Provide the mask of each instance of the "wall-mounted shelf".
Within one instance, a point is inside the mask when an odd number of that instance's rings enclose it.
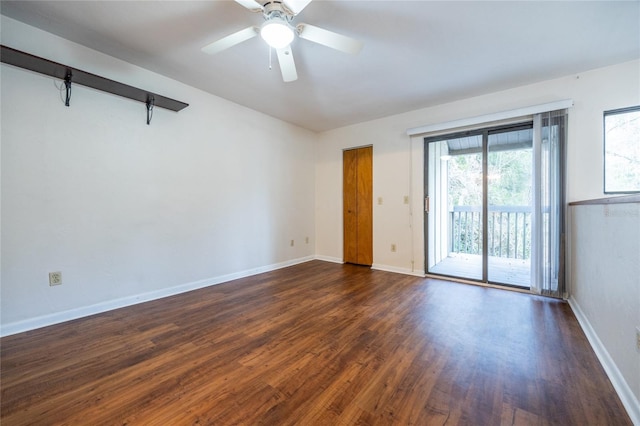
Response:
[[[128,85],[68,66],[39,57],[5,46],[1,44],[0,58],[2,62],[64,80],[67,87],[67,106],[70,96],[70,88],[72,83],[78,84],[141,102],[147,105],[147,125],[150,121],[150,114],[154,106],[176,111],[184,109],[188,104]]]

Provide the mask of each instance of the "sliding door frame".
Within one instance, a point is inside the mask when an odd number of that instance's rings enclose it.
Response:
[[[530,117],[521,121],[514,123],[479,128],[474,130],[455,132],[437,135],[424,138],[424,163],[425,167],[424,180],[424,219],[425,271],[428,274],[437,275],[474,281],[489,284],[522,289],[523,287],[511,284],[489,281],[488,276],[488,213],[489,209],[488,200],[488,171],[489,135],[507,132],[533,128],[533,121]],[[482,244],[482,280],[435,273],[429,271],[429,216],[430,212],[429,197],[429,173],[428,169],[430,162],[428,144],[452,139],[482,135],[482,144],[481,148],[482,156]]]

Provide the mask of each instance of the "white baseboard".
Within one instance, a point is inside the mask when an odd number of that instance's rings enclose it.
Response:
[[[374,263],[371,268],[375,270],[397,273],[408,275],[416,276],[424,278],[425,276],[424,271],[416,271],[409,268],[403,268],[392,266],[382,264],[378,264]]]
[[[374,263],[371,267],[371,269],[402,274],[416,276],[424,278],[425,276],[424,271],[413,271],[408,268],[402,268],[381,264],[376,264]],[[320,255],[316,255],[314,259],[329,262],[344,264],[343,260],[339,258],[327,256]]]
[[[0,324],[0,337],[11,335],[68,321],[120,308],[150,301],[222,283],[287,267],[314,260],[314,255],[300,258],[220,276],[145,293],[139,294],[55,313],[6,324]]]
[[[328,262],[343,264],[344,262],[342,259],[335,257],[319,255],[315,255],[314,259]]]
[[[640,402],[634,394],[601,341],[577,302],[573,297],[569,297],[568,301],[580,325],[604,369],[634,425],[640,426]]]

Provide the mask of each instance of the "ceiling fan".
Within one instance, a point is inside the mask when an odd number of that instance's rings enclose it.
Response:
[[[255,0],[234,0],[252,12],[261,12],[265,20],[260,27],[252,26],[241,30],[205,46],[201,50],[208,54],[215,54],[259,35],[267,42],[270,47],[275,49],[284,82],[296,81],[297,77],[297,72],[291,48],[291,43],[296,36],[346,53],[355,54],[361,50],[362,46],[361,42],[343,35],[308,24],[302,23],[295,25],[292,22],[295,16],[301,12],[312,0],[299,0],[267,1],[261,0],[262,4]]]

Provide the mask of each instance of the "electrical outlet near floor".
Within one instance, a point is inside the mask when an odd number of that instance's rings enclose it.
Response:
[[[62,283],[62,276],[61,272],[57,271],[59,272],[50,272],[49,275],[49,284],[50,286],[54,286],[61,285]]]

